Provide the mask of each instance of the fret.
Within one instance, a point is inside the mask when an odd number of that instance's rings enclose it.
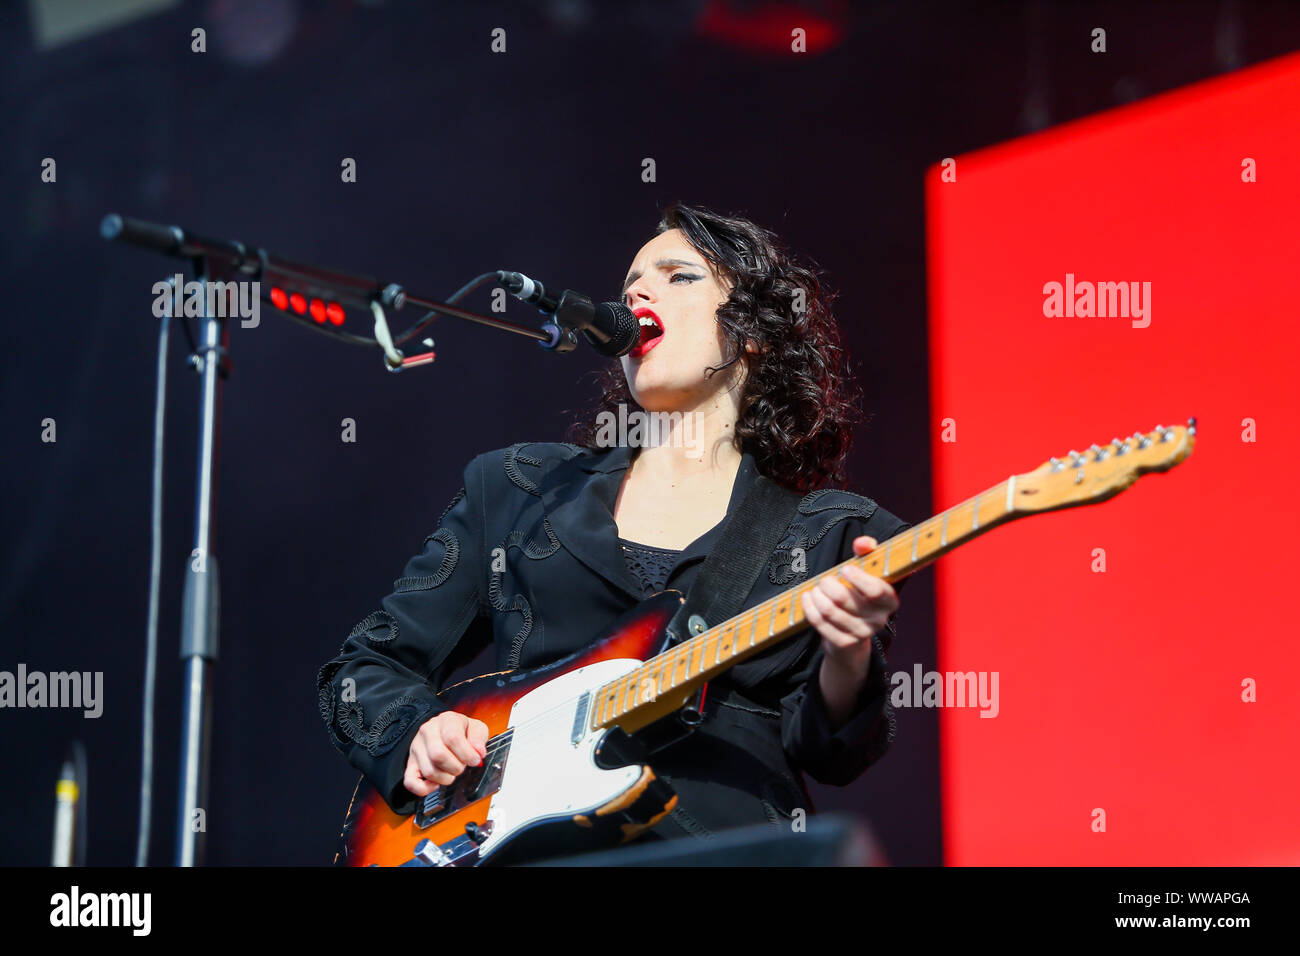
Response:
[[[757,635],[757,631],[758,617],[757,613],[751,613],[752,619],[749,640],[749,648],[755,647],[754,646]]]
[[[680,685],[683,681],[678,674],[679,669],[684,662],[679,648],[674,648],[671,654],[671,659],[669,669],[669,683],[665,689],[670,690]]]
[[[654,700],[658,695],[659,689],[662,683],[661,673],[663,665],[660,663],[653,667],[642,677],[637,693],[637,701],[642,703]]]
[[[686,644],[691,648],[689,658],[691,662],[689,672],[692,677],[703,671],[703,642],[693,639]]]
[[[911,563],[915,564],[917,560],[917,551],[919,539],[919,527],[915,529],[914,528],[912,534]]]
[[[622,678],[624,689],[618,710],[618,716],[626,715],[638,704],[637,689],[640,685],[640,675],[643,669],[639,668]]]
[[[669,679],[669,666],[670,662],[667,655],[656,658],[657,663],[651,674],[650,691],[650,700],[656,699],[665,690]]]
[[[608,691],[603,697],[604,702],[601,709],[601,718],[603,722],[614,719],[617,713],[617,706],[620,689],[619,681],[615,680],[608,687]]]
[[[613,719],[615,706],[619,690],[617,680],[608,686],[601,696],[601,703],[599,707],[599,719],[602,724]]]
[[[884,568],[881,577],[887,577],[889,572],[890,558],[890,554],[891,550],[887,542],[884,548]]]
[[[603,723],[612,719],[615,709],[618,691],[617,681],[613,681],[605,687],[601,697],[601,703],[599,709],[599,719]]]
[[[790,603],[790,612],[789,619],[787,623],[787,627],[792,627],[795,623],[795,615],[796,595],[794,591],[791,591],[786,593]]]
[[[731,634],[731,639],[726,641],[727,655],[728,660],[733,656],[734,642],[734,630]],[[722,649],[727,632],[719,633],[719,659],[721,662],[722,654]]]
[[[977,494],[974,499],[974,516],[971,528],[972,532],[978,529],[979,525],[979,504],[980,494]]]
[[[946,547],[947,541],[947,528],[949,516],[949,510],[946,510],[942,516],[941,547]]]

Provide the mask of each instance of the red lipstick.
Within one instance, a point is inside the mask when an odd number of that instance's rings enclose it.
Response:
[[[654,324],[649,326],[643,321],[641,321],[640,340],[637,346],[627,353],[630,358],[641,358],[658,344],[662,339],[665,333],[662,322],[656,314],[650,308],[642,307],[632,311],[640,320],[649,318]]]

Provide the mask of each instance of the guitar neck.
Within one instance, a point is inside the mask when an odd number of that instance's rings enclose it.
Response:
[[[1168,471],[1192,453],[1196,431],[1194,418],[1186,426],[1156,427],[1155,431],[1090,447],[1087,452],[1051,458],[1032,472],[1016,475],[882,543],[869,554],[853,558],[684,641],[622,677],[599,688],[589,710],[592,729],[618,724],[629,733],[681,707],[701,684],[747,658],[807,628],[801,597],[850,563],[887,582],[899,581],[973,538],[1017,517],[1106,500],[1126,489],[1143,474]]]
[[[807,627],[801,598],[824,578],[837,576],[842,568],[851,564],[891,583],[902,579],[977,536],[1015,517],[1016,477],[1012,477],[891,538],[866,555],[854,557],[679,644],[621,678],[601,687],[592,710],[593,729],[616,724],[629,728],[641,726],[665,712],[666,699],[683,700],[701,684],[747,658],[789,638]]]

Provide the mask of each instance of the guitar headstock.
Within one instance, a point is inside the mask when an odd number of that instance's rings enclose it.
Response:
[[[1105,500],[1124,490],[1145,473],[1168,471],[1188,456],[1193,449],[1196,430],[1195,418],[1190,418],[1185,426],[1158,427],[1149,433],[1136,433],[1128,439],[1116,439],[1104,446],[1093,445],[1083,453],[1072,451],[1062,458],[1053,457],[1033,471],[1015,477],[1014,509],[1018,511],[1042,511]]]

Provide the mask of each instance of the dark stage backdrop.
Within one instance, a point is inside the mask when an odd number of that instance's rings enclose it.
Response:
[[[750,215],[826,269],[872,418],[857,436],[850,485],[911,522],[931,514],[925,330],[924,171],[938,160],[1294,50],[1300,43],[1294,8],[1284,4],[1020,5],[513,2],[472,4],[251,2],[162,3],[158,12],[130,15],[131,3],[86,4],[124,17],[61,39],[48,6],[35,0],[0,10],[0,88],[8,137],[2,154],[3,274],[0,669],[103,671],[105,705],[97,720],[66,710],[0,711],[0,864],[45,863],[49,854],[55,776],[72,740],[84,741],[89,755],[89,863],[128,864],[134,858],[147,590],[150,456],[156,337],[152,287],[175,263],[99,240],[98,221],[112,211],[251,242],[297,259],[383,276],[438,297],[485,270],[511,268],[610,299],[665,202],[675,198]],[[265,309],[260,327],[232,331],[234,373],[224,393],[220,471],[221,648],[215,678],[207,857],[212,864],[328,863],[355,774],[329,746],[316,707],[315,671],[387,591],[459,485],[462,465],[477,452],[522,440],[555,439],[591,397],[595,354],[544,355],[532,342],[443,318],[434,325],[438,363],[390,376],[376,354],[311,334]],[[166,461],[165,544],[152,863],[172,861],[178,755],[180,589],[192,531],[197,385],[174,327]],[[860,813],[896,864],[941,863],[937,713],[903,709],[893,750],[849,788],[814,788],[819,807]],[[924,571],[905,590],[892,668],[935,667],[931,582]],[[790,52],[790,27],[807,28],[808,53]],[[1107,28],[1108,53],[1089,52],[1093,27]],[[340,182],[343,157],[357,160],[356,183]],[[193,29],[206,29],[207,53],[191,52]],[[356,442],[340,441],[342,419],[356,420]],[[506,30],[506,52],[490,50],[495,27]],[[41,181],[44,159],[56,160],[57,180]],[[1015,601],[1014,580],[987,601]],[[57,441],[42,441],[43,420],[55,420]],[[655,160],[655,181],[643,181],[644,159]]]

